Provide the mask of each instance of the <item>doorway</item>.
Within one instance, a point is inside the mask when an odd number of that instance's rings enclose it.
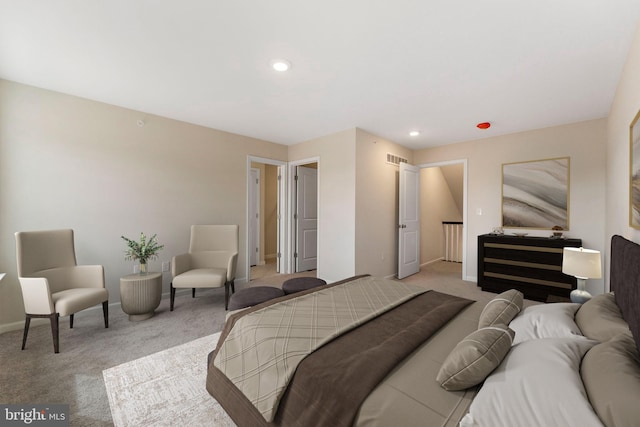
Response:
[[[286,260],[287,246],[285,217],[286,203],[286,163],[281,161],[249,156],[247,166],[247,233],[245,277],[247,282],[257,278],[279,274],[287,270]]]
[[[467,250],[467,229],[464,225],[467,224],[467,159],[425,164],[415,167],[408,167],[409,177],[419,172],[419,177],[413,186],[405,184],[404,189],[401,178],[399,193],[399,216],[400,222],[398,255],[399,253],[398,277],[403,277],[420,271],[420,267],[444,259],[445,237],[443,222],[461,221],[463,225],[462,231],[462,251],[461,274],[462,280],[468,280],[465,269]],[[401,215],[404,206],[413,206],[418,212],[419,218],[417,228],[419,247],[409,246],[413,251],[407,251],[407,244],[402,244],[403,232],[407,230],[402,227],[406,222]],[[414,268],[401,270],[403,257],[411,262],[413,253],[418,259],[419,266],[414,266],[415,261],[411,264]],[[412,188],[416,191],[408,191],[407,188]]]
[[[457,160],[420,165],[421,184],[420,203],[422,208],[421,212],[421,246],[422,252],[421,265],[427,265],[445,259],[446,236],[442,222],[462,222],[462,262],[453,264],[460,264],[460,273],[462,280],[467,280],[465,269],[466,264],[467,242],[467,159]]]

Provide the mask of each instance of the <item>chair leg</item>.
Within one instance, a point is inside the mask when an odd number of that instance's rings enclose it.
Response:
[[[196,288],[192,288],[192,298],[195,298],[195,294]]]
[[[55,353],[59,353],[59,315],[58,313],[54,313],[50,315],[50,319],[53,338],[54,346],[54,351]]]
[[[26,314],[25,319],[25,326],[23,336],[22,346],[21,350],[23,350],[25,349],[28,332],[30,324],[31,316],[32,315]]]
[[[225,308],[226,312],[228,310],[229,294],[230,282],[226,281],[228,282],[225,282]]]
[[[231,292],[234,293],[235,293],[235,287],[234,280],[232,280],[231,283]]]
[[[170,311],[173,311],[174,309],[175,290],[175,289],[172,284],[172,282],[170,282]]]
[[[70,317],[70,329],[73,329],[74,315],[75,314],[71,314]]]
[[[109,327],[108,314],[108,300],[102,303],[105,328],[107,328]]]

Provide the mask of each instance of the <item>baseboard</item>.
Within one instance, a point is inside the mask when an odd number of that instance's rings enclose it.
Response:
[[[11,323],[0,325],[0,335],[5,333],[10,332],[17,330],[24,330],[25,321],[24,320]],[[31,320],[31,325],[36,326],[50,323],[50,321],[46,319],[39,318],[35,318]]]
[[[273,259],[277,258],[277,254],[275,253],[271,254],[267,254],[265,255],[265,259]]]

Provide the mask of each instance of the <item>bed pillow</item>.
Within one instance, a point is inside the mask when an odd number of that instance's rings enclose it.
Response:
[[[501,427],[524,426],[561,426],[602,427],[602,424],[589,402],[579,374],[580,361],[585,353],[598,342],[582,338],[547,338],[527,341],[513,347],[502,363],[486,380],[471,405],[468,413],[460,422],[460,427],[483,426]]]
[[[607,426],[637,426],[640,418],[640,357],[630,330],[608,341],[595,346],[585,355],[580,370],[586,390],[592,405],[599,416]]]
[[[510,328],[514,330],[516,334],[514,341],[514,345],[533,339],[571,337],[582,336],[581,330],[575,322],[574,317],[580,305],[573,303],[552,303],[548,304],[535,305],[528,307],[509,324]]]
[[[601,294],[596,296],[582,305],[577,312],[575,318],[576,323],[581,330],[584,336],[601,342],[605,342],[614,337],[629,331],[629,326],[622,316],[621,310],[617,305],[615,301],[615,297],[613,292]]]
[[[479,320],[478,329],[498,324],[509,325],[509,322],[522,310],[523,304],[523,294],[519,290],[511,289],[500,294],[487,303],[480,316]]]
[[[455,347],[447,357],[436,377],[436,381],[446,390],[463,390],[481,383],[502,361],[511,348],[514,336],[514,332],[505,325],[497,325],[480,329],[471,333],[459,343]]]

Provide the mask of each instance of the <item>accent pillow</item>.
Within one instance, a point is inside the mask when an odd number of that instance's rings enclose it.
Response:
[[[580,329],[574,320],[575,314],[580,305],[573,303],[553,303],[532,306],[528,307],[508,325],[515,331],[516,335],[513,345],[533,339],[570,337],[583,336]]]
[[[522,310],[523,304],[523,294],[519,290],[511,289],[500,294],[487,303],[480,316],[479,320],[478,329],[499,324],[505,325],[509,325],[509,322]]]
[[[486,380],[471,405],[468,413],[460,422],[460,427],[483,426],[501,427],[526,426],[561,426],[602,427],[602,424],[589,402],[579,374],[580,362],[583,356],[597,342],[586,339],[566,338],[550,338],[527,341],[513,347],[502,363]]]
[[[582,305],[577,312],[574,320],[581,330],[584,336],[601,342],[605,342],[614,337],[630,331],[628,323],[623,319],[621,311],[615,301],[615,297],[613,292],[597,295]]]
[[[505,325],[498,325],[483,328],[473,332],[457,344],[445,360],[435,380],[446,390],[463,390],[481,383],[502,361],[509,351],[511,347],[515,333]]]
[[[608,341],[595,346],[585,355],[580,370],[586,390],[592,405],[596,412],[607,426],[637,426],[640,419],[640,356],[631,332],[629,331]]]

